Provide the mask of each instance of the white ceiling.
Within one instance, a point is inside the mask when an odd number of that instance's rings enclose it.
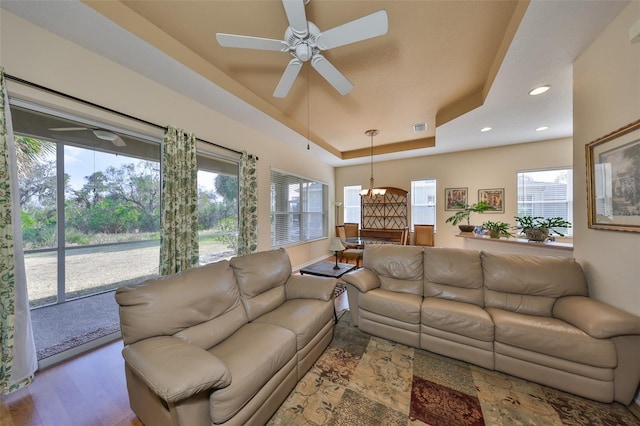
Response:
[[[483,105],[446,123],[435,129],[435,147],[395,152],[376,156],[376,161],[395,159],[572,136],[572,62],[622,9],[629,1],[536,0],[531,2],[512,40]],[[307,135],[294,124],[295,131],[260,110],[260,101],[253,106],[233,95],[158,49],[132,34],[79,1],[22,1],[2,0],[1,7],[19,16],[187,95],[197,101],[290,145],[296,149],[305,149]],[[377,127],[375,122],[370,126],[355,130],[363,139],[354,141],[354,147],[343,147],[326,150],[321,148],[326,143],[320,134],[319,144],[311,144],[318,159],[334,166],[343,166],[369,162],[369,157],[346,159],[339,158],[341,152],[368,146],[369,140],[363,133],[369,127]],[[551,84],[552,90],[543,95],[532,97],[527,94],[527,90],[542,84]],[[539,126],[549,126],[548,130],[541,132],[534,131]],[[483,133],[478,130],[489,125],[493,130]]]

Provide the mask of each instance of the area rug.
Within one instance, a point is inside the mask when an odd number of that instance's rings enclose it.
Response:
[[[299,383],[270,421],[268,425],[399,425],[408,426],[527,425],[639,425],[640,421],[622,404],[602,404],[510,376],[362,333],[352,325],[348,310],[337,324],[333,341],[321,357]]]

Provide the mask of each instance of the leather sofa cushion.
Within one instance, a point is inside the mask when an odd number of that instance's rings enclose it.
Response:
[[[423,292],[423,252],[422,247],[412,246],[404,246],[380,244],[366,245],[363,260],[364,267],[372,271],[379,276],[381,288],[386,290],[414,294],[422,296]]]
[[[615,368],[617,364],[617,358],[615,346],[611,339],[596,339],[577,328],[561,320],[543,316],[526,315],[493,308],[486,308],[495,325],[495,341],[520,348],[567,360],[603,368]]]
[[[223,423],[231,418],[289,361],[296,356],[296,336],[292,331],[275,325],[263,323],[249,323],[241,328],[226,340],[209,351],[213,355],[222,360],[231,374],[231,384],[227,387],[216,391],[210,394],[211,419],[214,424]]]
[[[225,327],[225,332],[210,340],[202,349],[207,349],[230,334],[248,321],[246,314],[234,308],[242,307],[235,278],[227,260],[214,263],[191,269],[172,275],[157,279],[149,280],[136,286],[122,287],[117,290],[115,297],[119,307],[122,334],[125,345],[153,336],[170,336],[189,328],[206,322],[234,310],[238,313]]]
[[[285,297],[284,285],[291,274],[292,269],[289,257],[284,249],[259,252],[243,256],[238,256],[231,259],[230,265],[233,270],[240,290],[241,298],[250,320],[252,320],[284,303]]]
[[[481,260],[479,251],[463,249],[434,247],[426,247],[424,251],[424,296],[454,300],[484,306],[483,283],[483,274]]]
[[[494,338],[494,325],[489,314],[482,308],[474,304],[467,303],[450,300],[434,298],[425,298],[422,303],[421,312],[421,321],[424,325],[441,330],[458,334],[471,338],[488,342],[493,342]]]
[[[371,312],[410,324],[420,324],[420,309],[423,297],[406,293],[401,293],[380,289],[374,289],[366,293],[360,294],[359,301],[359,308]]]
[[[550,316],[553,305],[558,297],[573,295],[588,296],[586,280],[582,268],[574,259],[558,257],[492,253],[482,252],[482,263],[484,275],[485,295],[485,306],[508,310],[525,314]]]
[[[294,299],[286,302],[274,310],[257,318],[253,323],[267,323],[277,325],[288,329],[294,332],[297,338],[297,350],[303,349],[322,329],[328,322],[333,320],[333,313],[334,306],[332,301]]]

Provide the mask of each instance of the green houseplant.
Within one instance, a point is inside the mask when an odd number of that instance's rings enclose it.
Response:
[[[487,231],[488,231],[490,238],[510,237],[514,236],[509,232],[510,227],[511,227],[508,223],[500,221],[494,222],[490,221],[486,221],[482,224],[482,228]]]
[[[482,201],[471,205],[456,201],[456,207],[461,208],[455,214],[446,219],[446,223],[450,223],[454,226],[458,225],[461,232],[472,232],[476,226],[470,225],[470,217],[475,213],[480,213],[492,210],[495,208],[484,201]],[[466,224],[461,223],[466,221]]]
[[[567,228],[572,226],[571,223],[565,220],[561,217],[545,218],[537,216],[523,216],[519,217],[515,217],[516,223],[516,228],[520,233],[525,235],[529,241],[534,241],[541,242],[546,241],[551,233],[554,233],[560,236],[564,236],[564,234],[558,231],[556,228]]]

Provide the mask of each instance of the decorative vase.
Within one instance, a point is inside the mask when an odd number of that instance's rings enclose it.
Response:
[[[549,231],[546,229],[535,228],[533,229],[529,229],[525,230],[525,235],[529,241],[539,242],[543,242],[547,240],[549,235]]]
[[[495,239],[499,239],[501,235],[500,231],[489,231],[489,234],[490,238]]]

